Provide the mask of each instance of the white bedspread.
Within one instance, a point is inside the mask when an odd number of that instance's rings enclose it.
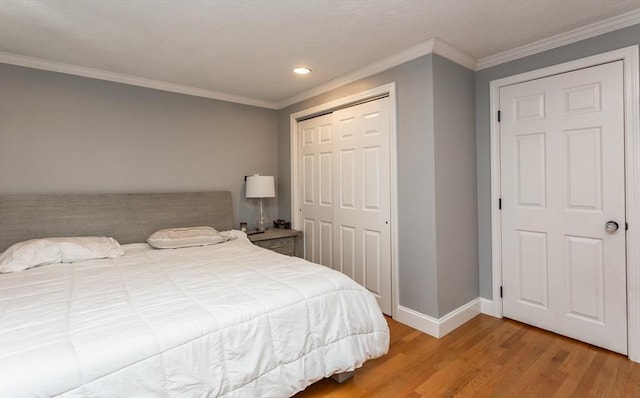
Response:
[[[284,256],[254,246],[243,238],[213,246],[168,250],[153,250],[145,244],[125,245],[125,256],[117,259],[50,265],[16,273],[0,275],[0,398],[29,396],[99,397],[287,397],[324,377],[358,368],[367,360],[386,354],[389,342],[388,328],[372,295],[342,274],[297,258]]]

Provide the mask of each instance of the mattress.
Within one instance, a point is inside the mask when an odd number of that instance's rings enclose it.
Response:
[[[373,296],[365,289],[340,273],[298,258],[284,256],[255,246],[242,236],[235,240],[211,246],[156,251],[145,244],[124,245],[125,255],[119,258],[43,266],[26,271],[0,275],[0,397],[44,396],[81,397],[188,397],[192,396],[253,397],[284,397],[292,395],[319,379],[358,368],[367,360],[386,354],[389,342],[389,330]]]

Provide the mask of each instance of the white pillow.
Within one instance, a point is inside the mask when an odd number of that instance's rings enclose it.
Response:
[[[108,237],[60,237],[29,240],[17,243],[8,248],[0,257],[0,273],[6,273],[20,271],[41,265],[64,262],[66,263],[106,258],[117,258],[124,254],[123,250],[115,239]]]
[[[173,228],[160,230],[155,232],[148,237],[147,241],[152,247],[160,249],[170,249],[197,246],[211,245],[227,241],[229,238],[221,235],[218,231],[211,227],[205,226],[197,227]]]

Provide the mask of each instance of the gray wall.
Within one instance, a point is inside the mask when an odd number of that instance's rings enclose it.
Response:
[[[476,72],[476,91],[475,95],[476,109],[476,132],[478,215],[479,254],[480,280],[480,297],[492,298],[491,232],[490,173],[490,124],[489,83],[493,80],[545,67],[562,63],[633,45],[640,44],[640,24],[550,50]]]
[[[397,147],[398,219],[399,295],[401,305],[430,316],[437,317],[447,312],[454,303],[465,304],[463,297],[477,298],[477,256],[475,228],[475,165],[473,159],[473,71],[462,72],[457,65],[430,54],[280,110],[279,115],[279,154],[278,173],[280,177],[279,194],[279,217],[291,218],[290,187],[290,114],[362,91],[392,82],[396,82],[397,106]],[[473,236],[470,242],[464,242],[456,248],[470,251],[467,255],[458,256],[456,260],[465,263],[451,266],[442,281],[446,286],[438,286],[439,267],[436,254],[436,175],[435,134],[456,134],[451,140],[444,138],[441,142],[442,150],[450,151],[439,158],[448,164],[459,152],[452,146],[464,135],[472,141],[464,146],[465,156],[471,156],[470,162],[464,161],[460,166],[465,176],[460,184],[468,184],[463,190],[468,196],[467,207],[472,208],[472,217],[463,224],[469,226]],[[439,98],[433,95],[436,83],[441,91],[446,91],[450,82],[455,84],[449,88],[460,93],[450,94],[443,107],[464,97],[469,97],[460,104],[463,122],[453,121],[454,115],[442,118],[439,133],[433,116]],[[461,286],[456,279],[451,285],[450,273],[469,271],[468,279]],[[457,171],[442,165],[440,179],[446,179],[449,170],[457,175]],[[444,305],[439,304],[439,289],[443,294]],[[447,193],[458,192],[460,186],[455,186]],[[441,74],[444,81],[435,83]],[[452,248],[443,242],[443,248]],[[457,78],[462,78],[462,82],[455,83]],[[449,68],[456,69],[449,74]],[[434,74],[436,65],[439,72]]]
[[[437,258],[438,318],[478,297],[479,293],[478,269],[476,178],[475,133],[474,72],[439,56],[434,56],[433,63],[435,145],[435,178]]]
[[[161,192],[216,190],[230,190],[233,196],[235,224],[241,220],[254,221],[255,203],[244,198],[244,175],[256,173],[277,176],[277,112],[271,110],[33,69],[0,64],[0,194],[50,193]],[[269,199],[270,213],[275,217],[277,204],[275,199]]]

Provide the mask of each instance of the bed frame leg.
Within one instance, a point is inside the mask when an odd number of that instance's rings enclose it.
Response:
[[[351,372],[347,372],[336,374],[335,374],[331,376],[334,381],[340,384],[352,378],[354,374],[354,371],[349,371]]]

